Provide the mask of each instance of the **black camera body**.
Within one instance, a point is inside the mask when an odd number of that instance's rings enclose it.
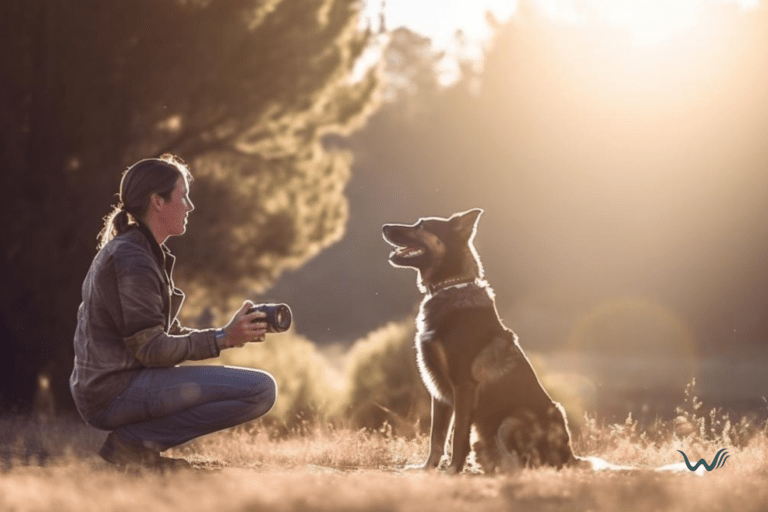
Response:
[[[254,321],[263,321],[267,323],[267,333],[280,333],[289,329],[292,323],[292,313],[288,305],[284,304],[261,304],[248,309],[246,313],[251,313],[257,311],[261,311],[266,313],[266,318],[255,319]]]

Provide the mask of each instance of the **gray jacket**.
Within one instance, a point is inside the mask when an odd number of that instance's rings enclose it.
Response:
[[[166,246],[158,244],[149,229],[142,225],[130,229],[107,243],[94,259],[82,287],[82,302],[78,311],[78,323],[74,340],[75,356],[74,367],[70,380],[70,389],[79,412],[86,421],[103,411],[125,388],[138,370],[150,367],[169,367],[186,360],[199,360],[218,356],[221,349],[217,344],[213,329],[199,331],[180,327],[177,315],[184,300],[184,294],[174,286],[171,275],[175,260]]]

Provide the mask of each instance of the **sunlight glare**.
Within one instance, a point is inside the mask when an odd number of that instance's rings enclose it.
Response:
[[[459,61],[470,61],[479,67],[493,33],[487,19],[487,13],[501,23],[507,22],[517,14],[519,5],[517,0],[365,0],[360,23],[376,32],[380,30],[381,15],[388,31],[403,27],[431,39],[433,49],[445,53],[437,74],[442,85],[449,85],[459,79]],[[711,28],[703,18],[704,11],[716,5],[734,5],[745,12],[758,8],[759,0],[534,0],[533,5],[541,15],[557,23],[572,25],[590,23],[608,27],[627,33],[635,48],[642,49],[660,46],[682,33],[696,31],[702,34]],[[386,42],[382,40],[372,46],[361,61],[354,74],[356,80],[361,78],[364,72],[380,59]]]
[[[481,61],[488,42],[493,35],[485,13],[492,15],[500,24],[507,21],[516,13],[518,4],[515,0],[366,0],[361,21],[376,32],[380,27],[380,16],[383,12],[386,29],[390,31],[403,27],[430,39],[435,50],[446,53],[438,71],[441,84],[449,85],[459,79],[459,61],[467,60],[477,64]],[[456,37],[459,32],[462,38]]]
[[[682,31],[695,26],[701,9],[701,0],[677,0],[673,2],[668,2],[664,0],[623,0],[606,3],[603,16],[609,24],[623,28],[629,32],[637,46],[644,47],[662,43]]]
[[[754,10],[758,5],[758,0],[585,0],[581,1],[571,0],[536,0],[535,4],[540,13],[553,21],[568,24],[574,24],[586,21],[595,22],[619,29],[628,33],[636,47],[647,47],[662,44],[678,34],[696,27],[699,23],[702,12],[713,5],[723,5],[734,4],[743,10]]]
[[[377,16],[384,4],[387,28],[391,30],[403,26],[432,40],[434,46],[439,49],[445,49],[451,46],[457,30],[461,31],[467,39],[474,41],[486,40],[491,34],[486,18],[486,12],[490,13],[498,20],[502,22],[510,18],[517,11],[517,1],[502,0],[386,0],[367,0],[363,17]]]
[[[582,20],[583,14],[578,11],[575,0],[537,0],[536,4],[539,10],[548,18],[554,21],[569,24],[574,24],[578,23]]]

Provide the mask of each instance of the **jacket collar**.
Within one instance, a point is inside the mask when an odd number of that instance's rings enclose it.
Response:
[[[167,275],[169,283],[172,284],[172,279],[171,277],[175,262],[175,258],[168,247],[164,244],[158,244],[151,230],[141,221],[137,221],[137,228],[145,237],[160,267],[164,269]]]

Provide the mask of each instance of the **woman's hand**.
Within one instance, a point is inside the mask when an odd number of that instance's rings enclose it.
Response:
[[[251,313],[247,313],[248,309],[256,305],[250,301],[245,301],[240,309],[232,318],[229,324],[224,328],[225,334],[223,341],[224,346],[228,348],[235,347],[241,347],[250,342],[259,342],[264,341],[268,323],[255,320],[265,318],[267,314],[262,311],[256,311]]]

